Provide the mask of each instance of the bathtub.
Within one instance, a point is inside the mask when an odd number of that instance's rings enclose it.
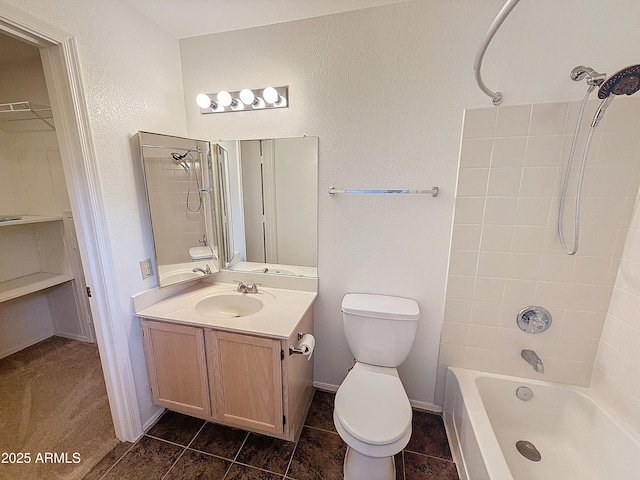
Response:
[[[591,398],[589,389],[449,367],[447,375],[443,416],[453,455],[461,480],[556,480],[560,479],[601,480],[640,480],[640,442],[637,436],[627,432]],[[531,442],[524,445],[524,453],[531,458],[536,451],[541,458],[528,459],[515,447],[518,441]],[[528,387],[532,397],[525,388],[520,391],[521,396],[530,400],[522,400],[515,394],[519,387]]]

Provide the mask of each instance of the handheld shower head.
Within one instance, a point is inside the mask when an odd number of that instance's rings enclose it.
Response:
[[[626,68],[614,74],[602,84],[598,92],[598,98],[603,99],[595,115],[592,124],[592,128],[596,127],[603,117],[605,111],[616,96],[621,95],[632,95],[640,90],[640,64],[626,67]]]

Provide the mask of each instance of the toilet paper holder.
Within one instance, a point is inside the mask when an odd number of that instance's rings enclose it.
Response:
[[[299,354],[303,355],[308,353],[308,350],[305,348],[297,348],[290,344],[289,349],[289,354],[290,356],[294,354]],[[297,336],[297,340],[299,341],[303,338],[306,333],[302,332],[298,332]]]

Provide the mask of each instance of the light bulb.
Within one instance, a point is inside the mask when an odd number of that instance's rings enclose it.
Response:
[[[276,89],[272,87],[268,87],[263,90],[263,97],[266,103],[275,104],[279,102],[280,97]]]
[[[201,93],[197,95],[196,99],[196,103],[203,109],[211,107],[212,102],[210,97],[206,94],[205,93]]]
[[[223,107],[227,107],[231,105],[233,100],[231,94],[227,91],[221,91],[217,94],[217,99],[218,101]]]
[[[253,104],[255,100],[255,96],[252,90],[246,88],[241,90],[239,95],[242,103],[248,106]]]

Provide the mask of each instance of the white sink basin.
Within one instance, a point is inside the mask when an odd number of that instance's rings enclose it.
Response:
[[[239,294],[228,293],[224,294],[216,294],[200,299],[193,305],[193,309],[200,314],[205,316],[221,318],[235,318],[248,316],[259,312],[264,306],[263,302],[258,298],[244,294]]]
[[[201,274],[186,270],[182,271],[171,272],[164,274],[160,273],[160,278],[162,282],[171,283],[176,283],[180,282],[194,279],[203,275]]]

